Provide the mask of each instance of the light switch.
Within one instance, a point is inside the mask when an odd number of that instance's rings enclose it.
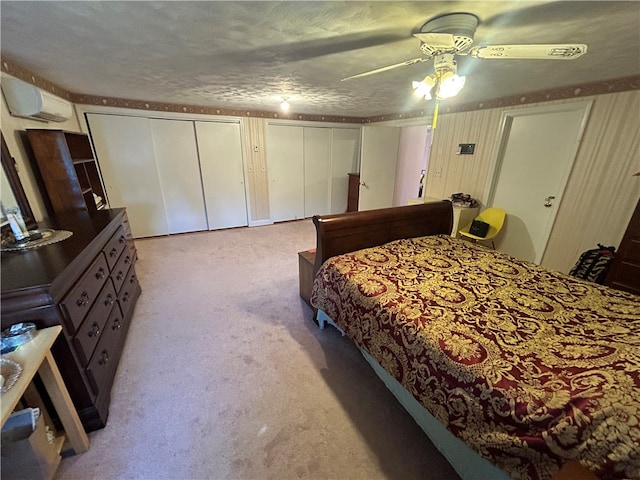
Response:
[[[475,148],[475,144],[459,144],[458,150],[457,154],[469,155],[473,155],[474,153]]]

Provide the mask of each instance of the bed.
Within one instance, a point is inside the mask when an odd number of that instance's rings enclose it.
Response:
[[[576,279],[447,235],[451,228],[452,210],[448,201],[337,215],[314,217],[317,233],[315,276],[311,302],[318,311],[319,323],[328,320],[355,342],[392,390],[397,397],[407,394],[410,412],[425,430],[453,464],[473,465],[459,472],[463,478],[557,479],[573,477],[563,474],[577,467],[577,479],[594,473],[601,479],[640,478],[640,297]],[[459,455],[478,458],[469,463]],[[426,414],[427,424],[416,417]],[[456,444],[450,452],[451,436]],[[460,444],[470,451],[461,453]]]

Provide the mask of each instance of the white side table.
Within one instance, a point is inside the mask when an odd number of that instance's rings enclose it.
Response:
[[[479,213],[479,207],[469,207],[459,206],[453,205],[453,225],[451,235],[453,237],[459,237],[459,230],[463,227],[469,224]]]

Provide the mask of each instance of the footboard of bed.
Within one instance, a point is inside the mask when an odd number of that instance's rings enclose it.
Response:
[[[439,234],[449,234],[452,228],[453,220],[453,210],[450,201],[439,201],[429,203],[332,215],[314,216],[313,221],[316,227],[317,239],[316,254],[314,268],[314,275],[328,258],[361,249],[380,245],[394,240]]]

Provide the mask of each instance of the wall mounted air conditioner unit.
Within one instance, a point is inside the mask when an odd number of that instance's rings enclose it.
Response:
[[[46,121],[64,122],[73,116],[73,108],[71,103],[24,81],[11,77],[3,76],[1,82],[2,89],[10,112],[13,116],[23,117]]]

